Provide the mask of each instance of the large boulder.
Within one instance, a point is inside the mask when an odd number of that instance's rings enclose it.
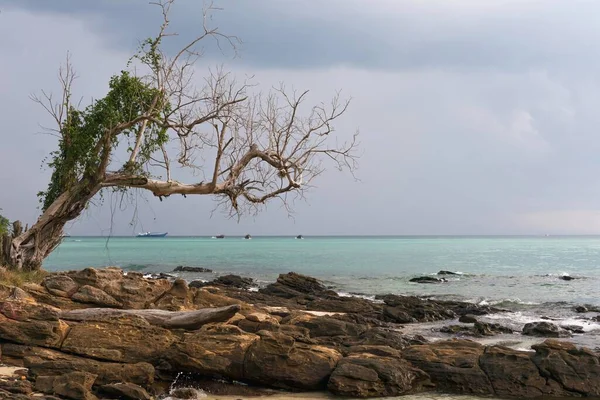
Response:
[[[484,347],[477,343],[465,340],[450,340],[408,347],[403,352],[403,357],[415,366],[429,375],[437,390],[454,393],[487,395],[495,393],[487,376],[480,367],[479,360],[484,351]]]
[[[529,398],[545,396],[553,396],[558,397],[567,396],[567,394],[559,384],[551,379],[541,376],[537,367],[531,359],[531,354],[527,352],[519,351],[499,346],[495,346],[487,348],[480,358],[480,366],[489,379],[496,396],[503,397]]]
[[[525,324],[522,330],[522,334],[527,336],[548,337],[553,338],[566,337],[570,337],[571,335],[569,332],[550,322],[544,321],[537,322],[533,322]]]
[[[64,341],[61,349],[69,353],[102,360],[127,363],[148,362],[152,363],[164,356],[166,350],[179,339],[172,331],[154,326],[143,326],[139,317],[121,316],[116,322],[98,322],[88,321],[72,326],[69,334]]]
[[[114,298],[102,290],[92,286],[88,285],[84,285],[77,290],[70,298],[74,301],[97,305],[102,307],[121,308],[123,305]]]
[[[97,376],[86,372],[74,372],[59,376],[55,375],[51,376],[38,376],[35,383],[35,388],[40,392],[62,396],[68,399],[79,400],[97,400],[96,396],[92,394],[91,389]]]
[[[0,303],[0,339],[18,343],[36,345],[53,348],[59,348],[67,334],[69,328],[67,324],[62,321],[58,318],[58,309],[48,306],[27,301],[16,301],[8,300]]]
[[[100,388],[100,390],[102,393],[116,399],[127,400],[151,400],[152,396],[143,388],[137,385],[129,383],[116,383],[114,384],[105,385]]]
[[[542,375],[546,378],[550,378],[556,381],[566,390],[572,393],[578,393],[585,397],[600,397],[600,359],[599,354],[585,348],[578,348],[572,344],[549,339],[542,343],[532,346],[536,353],[533,355],[532,359]]]
[[[304,313],[300,313],[283,320],[282,323],[304,327],[308,329],[312,338],[341,336],[342,337],[357,337],[368,330],[368,326],[360,325],[326,316],[316,316]]]
[[[257,335],[245,332],[236,326],[223,324],[212,324],[204,326],[199,330],[193,333],[186,333],[181,342],[176,343],[168,353],[166,358],[174,370],[197,373],[214,377],[222,377],[239,380],[244,379],[244,361],[249,347],[259,339]]]
[[[271,284],[266,287],[259,290],[262,293],[287,298],[291,298],[306,295],[319,295],[338,296],[335,292],[331,291],[318,280],[312,277],[311,277],[292,272],[280,275],[275,283]]]
[[[129,382],[147,387],[154,382],[155,371],[152,365],[144,362],[129,364],[99,361],[94,359],[80,357],[44,348],[27,346],[5,343],[1,347],[3,359],[8,361],[12,364],[17,364],[21,359],[24,367],[28,368],[31,377],[43,376],[62,375],[80,371],[91,373],[97,376],[95,383],[101,385],[122,382]]]
[[[79,288],[79,286],[73,279],[66,275],[60,274],[52,274],[43,279],[42,285],[46,288],[47,291],[56,296],[67,298],[69,298],[75,294]]]
[[[330,376],[342,355],[337,351],[327,347],[310,345],[297,342],[290,336],[277,332],[259,331],[260,340],[254,342],[247,351],[244,363],[245,378],[249,381],[274,387],[287,388],[294,388],[308,390],[325,388]]]
[[[367,353],[357,353],[345,358],[340,361],[331,376],[328,383],[328,389],[336,395],[365,398],[372,397],[400,396],[407,393],[415,391],[428,381],[427,375],[404,360]]]

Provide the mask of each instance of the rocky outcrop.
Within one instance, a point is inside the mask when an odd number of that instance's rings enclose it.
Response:
[[[423,277],[418,277],[412,278],[408,281],[415,283],[423,283],[430,284],[447,282],[448,281],[444,278],[438,278],[430,276],[421,276]]]
[[[157,396],[180,372],[204,379],[233,380],[261,387],[300,390],[328,390],[341,396],[360,397],[384,397],[431,390],[454,393],[518,398],[600,396],[600,360],[597,353],[552,339],[535,346],[530,353],[499,346],[484,346],[468,340],[452,340],[429,343],[425,338],[405,336],[397,322],[434,321],[468,315],[478,315],[495,310],[459,302],[443,302],[407,296],[381,296],[382,304],[334,295],[320,281],[296,274],[283,275],[266,293],[253,293],[222,284],[193,289],[181,280],[149,280],[136,273],[123,274],[119,269],[106,269],[50,274],[41,285],[27,285],[22,289],[0,287],[0,351],[2,363],[27,368],[27,380],[14,378],[0,379],[0,398],[29,399],[37,391],[63,399],[91,399],[100,398],[147,399]],[[459,335],[468,332],[483,336],[508,330],[493,324],[476,322],[472,325],[455,325]],[[348,311],[324,315],[307,311],[329,306]],[[64,310],[41,302],[40,298],[65,305]],[[76,293],[87,294],[84,303]],[[273,298],[278,306],[266,306]],[[120,305],[106,301],[105,294]],[[253,304],[245,303],[241,298],[254,300]]]
[[[205,273],[211,273],[214,272],[210,269],[202,267],[181,266],[177,266],[173,271],[174,272],[184,272]]]
[[[571,335],[569,332],[554,324],[546,321],[539,321],[525,324],[522,330],[523,335],[543,337],[557,338],[562,337],[570,337]]]

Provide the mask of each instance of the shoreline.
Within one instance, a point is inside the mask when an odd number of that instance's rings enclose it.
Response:
[[[457,395],[534,397],[537,392],[553,398],[578,394],[600,395],[599,355],[592,350],[579,350],[570,343],[579,336],[547,320],[531,326],[527,338],[534,347],[529,351],[520,351],[524,343],[509,338],[524,337],[512,328],[488,320],[506,311],[492,306],[455,301],[393,295],[377,296],[376,302],[357,297],[340,296],[317,279],[295,273],[281,274],[275,282],[254,291],[252,280],[238,276],[217,276],[213,282],[186,281],[177,277],[159,276],[147,280],[142,273],[112,268],[50,273],[41,284],[25,284],[20,288],[0,287],[0,331],[2,363],[28,368],[27,380],[0,384],[0,389],[39,391],[66,396],[62,391],[74,381],[83,386],[88,400],[95,393],[129,391],[167,395],[170,386],[194,385],[224,399],[265,394],[282,398],[301,398],[308,390],[313,397],[315,389],[322,398],[392,397],[416,394],[415,400],[430,398],[432,391]],[[542,370],[562,367],[555,363],[565,357],[574,357],[574,362],[586,371],[585,381],[574,371],[562,375],[540,376]],[[205,381],[206,377],[225,379],[224,383]],[[226,383],[233,381],[246,382],[243,386]],[[581,381],[573,392],[574,381]],[[127,373],[116,373],[126,367]]]

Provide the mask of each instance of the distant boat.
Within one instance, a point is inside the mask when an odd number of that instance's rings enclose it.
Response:
[[[304,239],[302,235],[298,235],[297,237],[296,235],[296,239]]]
[[[249,234],[248,234],[243,238],[248,239],[252,239],[252,236]]]
[[[220,239],[224,239],[225,237],[225,235],[221,234],[216,236],[215,237],[215,238]]]
[[[153,237],[151,238],[166,237],[168,233],[168,232],[144,232],[137,234],[137,237]]]

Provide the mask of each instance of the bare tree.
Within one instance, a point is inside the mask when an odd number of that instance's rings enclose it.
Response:
[[[201,56],[203,43],[211,39],[218,45],[236,46],[238,40],[208,26],[212,6],[204,9],[202,31],[176,52],[167,52],[163,43],[171,38],[169,14],[175,0],[162,0],[156,4],[164,18],[156,37],[146,40],[125,71],[110,80],[108,95],[83,109],[72,101],[72,88],[76,75],[70,61],[60,70],[61,96],[57,99],[45,92],[33,98],[54,118],[56,126],[52,131],[59,137],[59,149],[53,153],[49,165],[54,171],[48,189],[40,194],[44,212],[32,227],[12,240],[8,260],[14,268],[39,269],[43,260],[60,242],[64,225],[79,216],[93,197],[104,189],[123,190],[144,189],[161,198],[173,195],[214,195],[235,215],[259,207],[274,198],[287,203],[287,194],[301,194],[323,170],[328,160],[337,168],[354,170],[356,161],[356,132],[340,143],[333,137],[334,123],[347,109],[349,103],[337,95],[328,103],[306,106],[307,92],[288,91],[283,85],[265,94],[255,92],[255,86],[248,80],[239,82],[228,72],[221,68],[210,70],[203,79],[195,79],[195,64]],[[173,178],[173,166],[198,170],[206,176],[205,182],[185,183]],[[125,143],[129,144],[127,162],[115,167],[116,152]],[[173,141],[179,142],[177,154],[173,154]],[[198,159],[211,160],[199,164]]]

